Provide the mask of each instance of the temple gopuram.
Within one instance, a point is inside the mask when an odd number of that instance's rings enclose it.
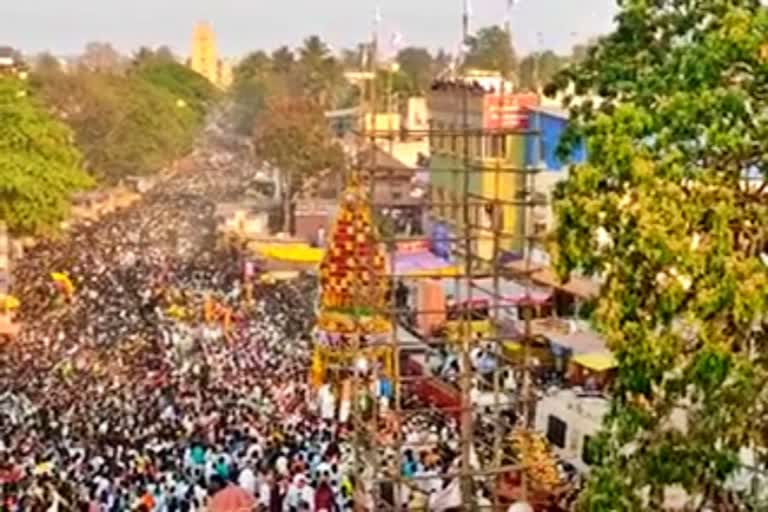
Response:
[[[389,281],[385,250],[382,246],[365,191],[357,179],[353,177],[342,197],[338,215],[329,234],[326,252],[319,268],[320,286],[311,380],[317,387],[325,383],[338,384],[353,371],[353,367],[362,360],[366,366],[390,375],[392,371],[392,356],[389,342],[393,325],[387,316]]]

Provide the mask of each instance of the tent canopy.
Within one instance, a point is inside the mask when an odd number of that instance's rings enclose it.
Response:
[[[571,360],[572,362],[580,365],[590,370],[601,372],[616,368],[617,364],[615,359],[611,353],[591,353],[589,354],[581,354],[574,356]]]
[[[446,274],[450,276],[454,275],[458,270],[456,266],[427,250],[414,253],[396,253],[394,256],[394,270],[397,275],[413,276],[433,274]]]

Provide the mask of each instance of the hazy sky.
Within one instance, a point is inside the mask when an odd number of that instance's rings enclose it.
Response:
[[[458,46],[462,0],[0,0],[0,43],[15,46],[27,53],[49,50],[57,54],[77,53],[89,40],[108,40],[124,52],[142,45],[167,44],[180,54],[187,55],[192,25],[200,19],[213,23],[222,55],[237,57],[257,48],[272,49],[282,44],[297,45],[305,35],[318,33],[335,48],[350,46],[370,37],[376,4],[380,5],[382,39],[388,42],[394,30],[402,34],[404,44],[453,49]],[[536,49],[539,45],[565,52],[576,42],[611,29],[616,0],[519,0],[513,11],[513,29],[518,49],[522,53]],[[472,0],[473,26],[503,23],[506,0]]]

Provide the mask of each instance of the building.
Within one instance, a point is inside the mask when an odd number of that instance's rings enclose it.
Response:
[[[538,105],[539,99],[536,94],[507,92],[505,81],[498,79],[493,83],[485,76],[483,83],[471,77],[455,80],[434,82],[427,101],[430,114],[431,148],[430,176],[434,219],[458,227],[463,223],[463,214],[459,206],[465,193],[471,198],[470,224],[480,231],[473,238],[479,238],[475,249],[479,258],[491,259],[495,243],[502,250],[520,251],[523,244],[523,208],[511,203],[519,200],[519,193],[524,187],[526,152],[527,107]],[[463,169],[469,167],[468,190],[464,190]],[[506,234],[496,241],[492,235],[493,231],[502,231]],[[462,135],[466,120],[468,136]]]
[[[218,61],[216,83],[220,88],[225,89],[229,88],[232,85],[234,77],[233,78],[234,66],[230,59],[221,59]]]
[[[196,25],[193,30],[191,53],[189,61],[189,67],[193,70],[205,77],[213,84],[221,88],[227,88],[232,82],[232,76],[233,70],[231,62],[224,60],[219,57],[215,32],[209,23],[201,22]]]
[[[356,107],[326,112],[325,116],[329,127],[335,136],[347,142],[352,135],[361,140],[363,136],[367,145],[373,136],[378,147],[385,151],[393,158],[408,167],[415,168],[420,166],[423,161],[430,153],[427,99],[422,97],[411,97],[403,101],[401,107],[392,112],[364,113],[360,107]]]
[[[5,75],[16,75],[24,77],[22,75],[25,71],[23,62],[18,52],[13,48],[9,46],[0,46],[0,76]]]
[[[534,207],[531,217],[527,220],[529,233],[539,235],[550,231],[554,226],[554,213],[552,209],[552,196],[556,185],[568,177],[568,165],[581,163],[586,160],[586,147],[583,141],[573,150],[565,162],[557,156],[560,142],[568,126],[569,113],[561,108],[553,106],[536,106],[528,108],[528,124],[532,131],[526,139],[526,166],[542,170],[535,177],[536,198],[538,205]],[[535,263],[547,265],[549,259],[542,247],[535,247],[532,256]]]

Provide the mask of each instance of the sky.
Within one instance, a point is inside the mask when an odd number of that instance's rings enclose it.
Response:
[[[189,54],[192,27],[196,21],[209,21],[216,31],[220,53],[229,57],[240,57],[255,49],[273,49],[281,45],[297,46],[307,35],[318,34],[335,49],[355,46],[358,42],[370,39],[377,5],[381,13],[380,31],[384,52],[395,50],[390,44],[394,32],[402,35],[402,45],[426,46],[432,49],[445,48],[451,51],[457,49],[461,28],[462,0],[67,0],[0,0],[0,45],[11,45],[29,54],[47,50],[59,56],[78,53],[88,41],[108,41],[121,51],[128,52],[141,46],[168,45],[181,55]],[[517,0],[511,17],[516,49],[522,54],[545,47],[565,53],[576,43],[611,30],[616,0]],[[471,0],[472,28],[503,23],[507,0]]]

